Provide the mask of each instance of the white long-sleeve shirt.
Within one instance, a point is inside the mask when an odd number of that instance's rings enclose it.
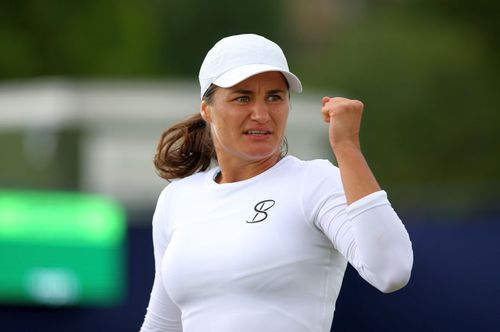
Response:
[[[153,219],[153,233],[156,273],[147,313],[141,331],[228,332],[277,332],[330,331],[335,307],[347,263],[351,263],[365,280],[383,292],[390,292],[401,288],[408,282],[413,262],[413,254],[408,234],[390,204],[384,191],[375,192],[347,206],[338,168],[325,160],[303,161],[289,155],[266,171],[250,179],[233,183],[218,184],[213,180],[219,169],[202,172],[172,183],[160,195]]]

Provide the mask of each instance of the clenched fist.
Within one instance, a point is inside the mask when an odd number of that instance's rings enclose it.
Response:
[[[338,97],[331,98],[326,96],[322,98],[322,106],[321,110],[324,121],[329,124],[329,138],[330,144],[334,152],[338,149],[344,147],[360,147],[359,138],[359,133],[362,114],[364,106],[361,101]]]

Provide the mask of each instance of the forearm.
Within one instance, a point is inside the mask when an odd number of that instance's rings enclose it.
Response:
[[[178,307],[175,305],[167,294],[162,284],[161,276],[156,274],[154,283],[146,313],[140,332],[155,332],[159,331],[182,332],[181,313]]]
[[[358,200],[374,192],[381,190],[379,185],[360,149],[356,144],[344,144],[339,146],[335,146],[333,151],[335,155],[341,175],[347,202],[349,205]]]

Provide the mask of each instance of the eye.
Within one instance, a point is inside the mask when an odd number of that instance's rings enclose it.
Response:
[[[240,96],[234,99],[234,100],[241,103],[248,103],[250,101],[250,97],[248,96]]]
[[[282,100],[282,97],[280,95],[276,94],[270,94],[272,95],[268,95],[267,99],[271,102],[278,101]]]

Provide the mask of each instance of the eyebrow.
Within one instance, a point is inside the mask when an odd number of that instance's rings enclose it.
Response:
[[[279,89],[275,89],[267,91],[267,94],[272,94],[281,93],[285,94],[286,93],[285,90]]]
[[[231,91],[231,94],[254,94],[254,92],[250,90],[242,89],[238,89],[240,90]],[[285,91],[281,89],[273,89],[265,92],[269,95],[272,94],[281,93],[285,93]]]

